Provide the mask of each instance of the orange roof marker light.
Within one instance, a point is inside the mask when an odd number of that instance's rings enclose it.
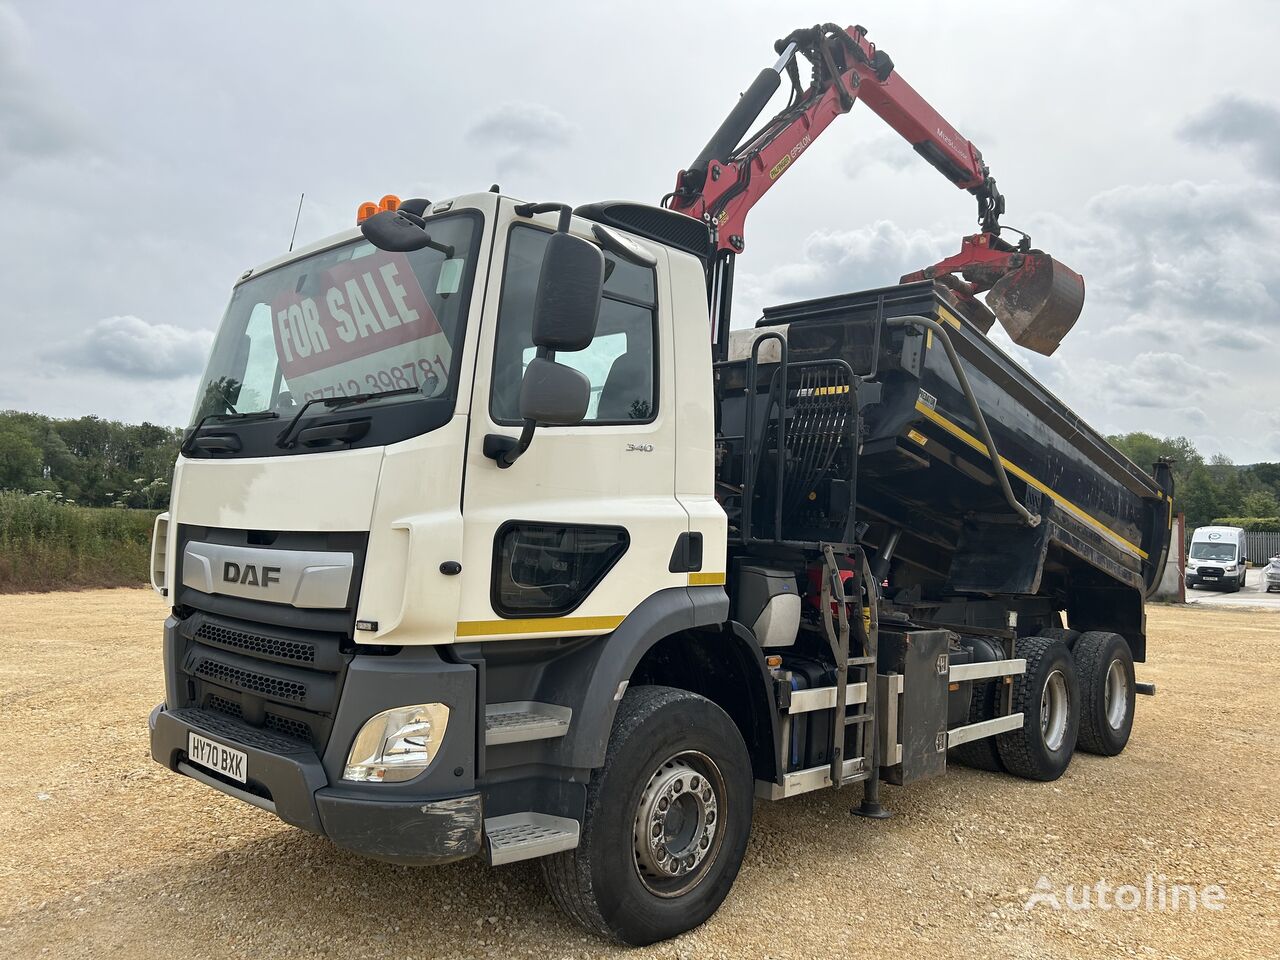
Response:
[[[359,205],[357,216],[357,225],[380,212],[393,211],[399,209],[401,202],[399,196],[389,194],[382,197],[378,203],[367,201]]]

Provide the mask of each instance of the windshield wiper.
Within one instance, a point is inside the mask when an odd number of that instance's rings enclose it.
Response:
[[[213,421],[222,422],[251,422],[261,420],[277,419],[280,415],[274,411],[236,412],[227,413],[213,413],[205,415],[192,427],[185,434],[179,448],[179,453],[188,457],[194,448],[194,444],[200,430],[208,423]]]
[[[277,437],[276,445],[283,449],[290,449],[296,445],[299,424],[303,416],[312,405],[318,404],[334,409],[344,406],[366,402],[378,399],[421,392],[416,385],[387,391],[331,397],[314,397],[306,401]]]

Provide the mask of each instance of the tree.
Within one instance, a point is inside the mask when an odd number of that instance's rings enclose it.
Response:
[[[1171,459],[1174,463],[1175,476],[1188,475],[1194,468],[1204,464],[1204,459],[1190,440],[1185,437],[1162,438],[1143,432],[1135,432],[1126,434],[1108,436],[1108,441],[1144,470],[1150,470],[1153,464],[1161,459]]]
[[[1273,517],[1280,516],[1280,501],[1271,491],[1259,489],[1249,493],[1242,498],[1241,515],[1247,517]]]
[[[13,426],[0,429],[0,489],[6,488],[22,490],[30,490],[41,478],[43,458],[41,449],[27,433]]]
[[[90,416],[58,421],[38,414],[0,410],[0,435],[6,437],[6,451],[0,451],[0,487],[15,486],[29,490],[46,490],[86,505],[107,506],[117,502],[136,502],[137,506],[162,507],[167,504],[171,474],[182,431],[149,423],[131,425]],[[34,472],[31,467],[30,448],[7,438],[13,435],[26,439],[37,451]],[[121,495],[133,491],[137,497]]]

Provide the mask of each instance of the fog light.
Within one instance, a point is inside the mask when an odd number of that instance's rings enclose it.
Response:
[[[365,723],[356,737],[348,756],[343,776],[344,780],[360,782],[400,782],[413,778],[426,769],[437,752],[445,734],[449,715],[449,706],[439,703],[429,703],[396,708],[376,714]]]

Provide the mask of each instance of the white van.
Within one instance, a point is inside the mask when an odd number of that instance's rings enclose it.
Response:
[[[1232,592],[1239,591],[1245,584],[1247,563],[1245,530],[1239,527],[1210,526],[1194,529],[1185,569],[1185,581],[1188,589],[1201,585],[1216,587]]]

